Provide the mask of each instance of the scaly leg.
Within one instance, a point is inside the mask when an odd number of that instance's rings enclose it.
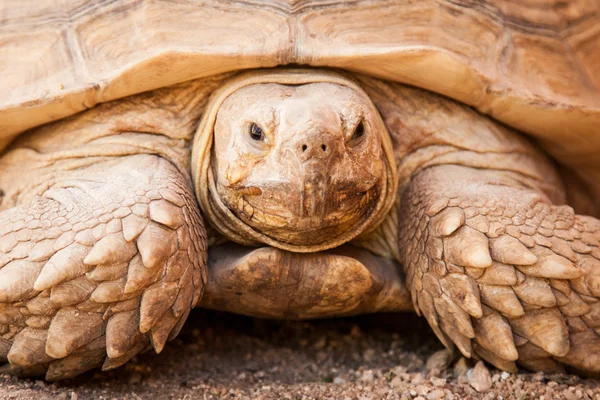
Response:
[[[105,370],[120,366],[144,349],[152,347],[159,353],[167,340],[175,336],[202,293],[205,281],[206,248],[204,227],[193,194],[181,173],[170,163],[156,156],[139,155],[119,158],[73,172],[28,204],[22,204],[0,213],[0,361],[9,361],[2,370],[19,375],[37,375],[45,372],[48,380],[68,378],[100,365]]]
[[[565,364],[586,373],[600,373],[600,220],[575,214],[570,206],[553,206],[544,194],[521,185],[507,173],[449,165],[429,167],[417,174],[403,193],[401,201],[399,242],[401,258],[407,274],[407,281],[416,309],[426,317],[436,334],[446,346],[456,345],[465,356],[482,358],[502,369],[514,371],[516,362],[529,369],[547,371],[562,371]]]

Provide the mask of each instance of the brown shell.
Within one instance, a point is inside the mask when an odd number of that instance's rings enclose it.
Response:
[[[0,149],[20,132],[37,125],[62,118],[110,100],[195,78],[233,70],[291,64],[337,67],[361,72],[422,87],[454,98],[540,139],[540,143],[557,159],[575,169],[591,184],[600,185],[600,79],[600,3],[596,0],[429,0],[361,1],[311,0],[201,1],[137,1],[40,0],[0,2],[0,136]]]

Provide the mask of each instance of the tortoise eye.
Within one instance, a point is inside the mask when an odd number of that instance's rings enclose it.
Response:
[[[253,123],[250,126],[249,130],[249,134],[252,139],[256,141],[260,141],[264,140],[264,133],[262,129],[257,124]]]
[[[352,135],[351,140],[353,140],[353,141],[361,138],[364,134],[364,124],[362,119],[356,127]]]

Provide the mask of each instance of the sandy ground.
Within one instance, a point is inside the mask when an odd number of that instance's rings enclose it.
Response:
[[[600,399],[600,381],[579,378],[572,375],[548,375],[523,372],[513,375],[472,363],[462,358],[452,359],[437,341],[424,320],[410,314],[387,314],[341,319],[305,322],[285,322],[260,320],[220,313],[198,310],[193,313],[179,337],[168,345],[162,354],[145,353],[120,369],[106,373],[92,371],[74,380],[56,383],[0,376],[0,399],[78,399],[236,399],[240,398],[305,400],[310,399],[402,399],[432,400],[447,399]]]

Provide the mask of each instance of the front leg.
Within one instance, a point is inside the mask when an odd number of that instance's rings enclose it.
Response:
[[[139,352],[152,346],[159,353],[168,339],[175,336],[202,293],[205,280],[206,247],[204,230],[198,208],[188,184],[180,172],[169,162],[157,156],[138,155],[113,159],[70,173],[28,204],[19,205],[0,213],[0,361],[8,361],[5,371],[21,375],[45,373],[48,380],[68,378],[98,366],[109,369],[122,365]]]
[[[565,364],[590,374],[600,372],[600,270],[600,220],[575,214],[569,206],[553,206],[544,194],[519,184],[519,178],[506,173],[451,165],[429,167],[417,174],[403,193],[401,201],[399,242],[401,258],[416,309],[424,315],[442,342],[449,347],[454,343],[466,357],[481,357],[501,369],[516,371],[515,361],[529,369],[548,371],[562,371]]]

